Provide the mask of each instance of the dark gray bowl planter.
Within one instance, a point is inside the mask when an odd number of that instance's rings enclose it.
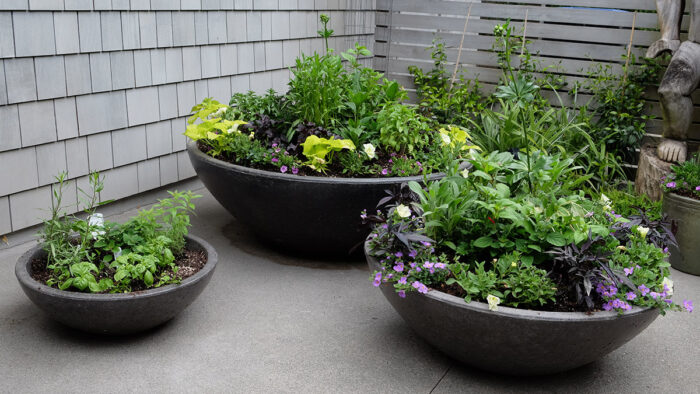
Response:
[[[577,312],[545,312],[504,307],[500,306],[496,312],[489,310],[487,304],[479,302],[466,303],[464,299],[433,290],[424,295],[415,292],[409,293],[402,300],[391,285],[381,284],[381,291],[394,308],[417,334],[444,353],[457,360],[481,369],[512,375],[541,375],[566,371],[592,362],[611,352],[632,339],[657,318],[659,312],[655,309],[635,307],[620,317],[616,312],[597,312],[590,315]],[[369,254],[365,244],[365,250],[370,271],[380,270],[379,262]]]
[[[377,202],[386,195],[384,191],[409,181],[422,181],[422,176],[386,178],[338,178],[314,176],[299,176],[255,169],[237,165],[213,158],[200,151],[195,142],[189,141],[187,147],[190,159],[197,174],[207,188],[221,205],[260,238],[284,249],[321,256],[346,256],[350,249],[360,244],[369,233],[369,229],[361,226],[360,212],[365,208],[371,213],[376,209]],[[439,179],[445,174],[432,174],[429,179]]]
[[[676,237],[679,247],[669,246],[670,256],[670,262],[673,268],[694,275],[700,275],[700,242],[698,242],[700,231],[700,200],[698,200],[672,193],[665,193],[663,199],[663,212],[678,225],[678,231]]]
[[[186,240],[186,248],[193,250],[203,250],[207,256],[207,262],[203,268],[194,275],[185,279],[179,284],[167,285],[159,288],[124,294],[93,294],[58,290],[36,281],[30,275],[32,260],[46,255],[39,244],[21,256],[16,264],[15,273],[23,290],[31,300],[35,304],[53,319],[68,326],[88,332],[117,335],[139,332],[159,325],[173,318],[195,300],[209,282],[217,264],[217,254],[213,247],[203,240],[189,235]]]

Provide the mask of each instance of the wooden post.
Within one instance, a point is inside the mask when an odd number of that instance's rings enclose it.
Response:
[[[472,6],[474,5],[472,1],[469,6],[467,15],[465,21],[462,34],[456,62],[452,76],[450,87],[450,90],[452,90],[456,77],[458,69],[460,63],[461,55],[463,48],[464,41],[471,13]]]

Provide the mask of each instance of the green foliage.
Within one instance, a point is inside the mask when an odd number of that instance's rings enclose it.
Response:
[[[663,59],[652,59],[642,58],[639,65],[633,54],[628,63],[623,67],[622,74],[613,74],[611,65],[603,65],[598,63],[588,71],[588,77],[582,86],[576,86],[573,91],[575,95],[581,88],[594,94],[591,109],[586,105],[581,113],[591,127],[590,136],[604,146],[606,150],[615,156],[620,157],[623,162],[635,164],[636,160],[636,151],[640,146],[645,133],[647,120],[654,118],[644,114],[645,108],[645,93],[648,88],[659,83],[663,68]]]
[[[226,135],[234,133],[240,133],[239,127],[248,123],[241,120],[228,120],[223,118],[224,112],[230,108],[211,98],[205,98],[203,102],[194,106],[192,109],[193,115],[188,118],[188,125],[184,135],[195,141],[205,141],[208,145],[212,147],[212,155],[219,155],[226,150],[227,143],[226,139]]]
[[[438,40],[433,40],[432,52],[433,68],[427,72],[416,66],[409,66],[409,72],[413,77],[419,102],[419,113],[442,124],[457,124],[464,125],[487,106],[488,99],[482,96],[478,80],[467,80],[460,71],[453,84],[446,68],[446,57],[444,43]]]
[[[326,128],[339,126],[340,114],[347,100],[344,94],[348,77],[339,56],[328,54],[323,56],[315,54],[311,56],[303,55],[296,60],[296,66],[292,69],[293,77],[289,83],[289,90],[287,97],[293,104],[291,111],[294,117],[300,121],[309,121]]]
[[[663,190],[667,192],[671,192],[700,199],[700,154],[696,154],[684,163],[672,166],[672,171],[667,178],[663,180],[662,185]]]
[[[653,201],[647,196],[643,194],[641,195],[637,194],[632,184],[623,189],[612,187],[606,187],[601,190],[600,196],[604,196],[609,199],[612,211],[626,218],[640,214],[640,210],[643,211],[650,220],[655,221],[661,219],[662,215],[662,205],[661,201]]]
[[[575,167],[570,159],[561,159],[558,155],[548,156],[533,152],[530,172],[527,167],[527,158],[516,159],[509,153],[492,152],[484,155],[473,153],[470,162],[474,165],[466,179],[463,175],[455,175],[430,184],[423,190],[416,182],[409,185],[419,198],[419,206],[425,220],[425,234],[436,241],[438,245],[447,247],[461,255],[468,255],[485,260],[500,256],[505,253],[516,252],[522,254],[522,260],[528,263],[541,256],[542,252],[550,248],[584,240],[590,231],[596,234],[607,235],[608,231],[601,219],[584,217],[590,212],[602,212],[601,208],[585,198],[582,192],[575,192],[583,180],[574,175]],[[537,193],[531,195],[527,186],[528,172],[530,181]]]
[[[183,252],[190,222],[189,216],[194,210],[192,199],[199,197],[189,192],[169,192],[172,197],[161,200],[151,208],[140,211],[137,216],[122,224],[105,222],[100,214],[96,213],[97,195],[103,188],[102,180],[97,173],[90,176],[92,191],[82,193],[88,198],[84,202],[89,217],[85,220],[64,214],[61,207],[65,173],[58,176],[59,186],[55,191],[51,218],[45,222],[41,234],[41,240],[47,253],[47,268],[52,273],[46,284],[63,290],[72,289],[93,292],[129,292],[135,287],[146,288],[177,282],[175,256]]]
[[[381,110],[377,116],[377,120],[380,125],[380,132],[379,141],[382,146],[393,151],[400,153],[412,153],[426,147],[430,142],[430,134],[427,132],[430,128],[429,124],[418,114],[414,108],[397,103],[387,105]]]
[[[317,171],[324,173],[328,165],[332,160],[334,152],[338,152],[345,149],[353,151],[355,150],[355,146],[352,141],[348,140],[320,138],[314,135],[308,137],[302,145],[303,147],[303,153],[308,159],[307,165]]]
[[[473,299],[484,300],[490,295],[500,297],[502,305],[517,307],[541,307],[555,301],[556,286],[552,280],[547,277],[547,272],[532,265],[519,262],[519,255],[515,253],[502,256],[487,269],[484,262],[471,264],[457,263],[449,265],[453,277],[445,281],[447,285],[457,284],[466,292],[465,301],[470,303]]]
[[[286,101],[271,88],[265,95],[258,95],[254,92],[250,91],[246,93],[235,93],[231,98],[229,103],[230,109],[226,111],[224,116],[226,120],[247,119],[252,122],[256,120],[260,119],[261,115],[265,115],[274,119],[285,120],[289,115],[286,111]]]

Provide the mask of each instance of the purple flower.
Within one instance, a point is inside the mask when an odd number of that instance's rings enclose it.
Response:
[[[274,148],[275,148],[279,145],[277,143],[273,143],[271,146]]]
[[[412,250],[410,251],[408,256],[412,258],[415,258],[417,256],[417,252],[416,250]]]
[[[446,264],[444,263],[435,263],[435,268],[440,269],[444,269],[446,268]]]
[[[396,282],[399,284],[407,284],[407,276],[403,276]]]
[[[692,312],[694,308],[693,309],[693,305],[692,301],[688,300],[684,300],[683,302],[683,306],[688,312]]]
[[[298,174],[299,170],[298,168],[294,167],[292,168],[292,172],[294,175]]]
[[[669,252],[668,246],[667,248],[666,246],[663,250],[664,255],[665,254],[668,254]]]
[[[422,244],[427,247],[430,247],[431,245],[431,243],[429,242],[421,241],[421,245]]]
[[[635,293],[633,292],[628,292],[626,295],[626,299],[629,300],[633,300],[637,297]]]
[[[288,167],[286,165],[282,165],[280,168],[280,172],[285,173],[288,171]]]
[[[382,274],[379,272],[378,271],[375,275],[373,283],[374,286],[376,287],[380,286],[382,277]]]
[[[613,302],[609,301],[602,306],[605,311],[609,311],[613,309],[612,303]]]
[[[428,287],[418,281],[416,281],[412,283],[412,287],[413,287],[418,290],[419,293],[426,294],[428,291]]]
[[[395,255],[398,259],[399,258],[403,257],[403,253],[401,252],[396,252]]]
[[[700,186],[696,186],[695,189],[695,191],[700,191]]]
[[[393,160],[391,159],[388,160],[389,163],[393,163]]]
[[[399,272],[403,272],[404,268],[404,266],[402,262],[399,262],[393,267],[394,271]]]
[[[276,163],[280,160],[279,159],[275,157],[271,159],[271,162]]]
[[[399,297],[404,298],[406,297],[406,294],[404,290],[399,290],[398,293]]]
[[[639,286],[638,285],[638,290],[640,291],[642,296],[646,296],[650,291],[650,289],[643,284]]]
[[[659,296],[660,296],[660,294],[656,292],[652,291],[651,290],[650,295],[655,301]]]
[[[381,172],[382,175],[387,175],[388,173],[388,171],[385,167]]]
[[[634,271],[634,267],[630,267],[632,268],[625,268],[623,269],[625,276],[627,276],[632,275]]]
[[[674,182],[668,182],[666,185],[666,187],[670,188],[674,188],[676,187],[676,183]]]

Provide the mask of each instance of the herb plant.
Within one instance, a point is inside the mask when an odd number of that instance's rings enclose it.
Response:
[[[64,214],[62,210],[64,182],[66,178],[66,173],[57,176],[58,186],[55,191],[51,218],[45,221],[40,234],[43,247],[47,254],[46,265],[49,276],[45,283],[63,290],[85,291],[94,293],[111,292],[126,292],[180,282],[178,267],[175,263],[176,258],[184,253],[185,239],[190,224],[189,215],[195,209],[191,200],[198,197],[190,192],[169,192],[171,197],[160,201],[151,208],[140,211],[137,216],[122,224],[108,222],[96,211],[98,194],[103,188],[102,178],[96,173],[90,175],[91,191],[81,191],[87,215],[85,220]]]
[[[670,192],[700,200],[700,154],[696,154],[689,160],[677,165],[672,166],[672,172],[666,178],[662,180],[662,189],[666,192]]]

